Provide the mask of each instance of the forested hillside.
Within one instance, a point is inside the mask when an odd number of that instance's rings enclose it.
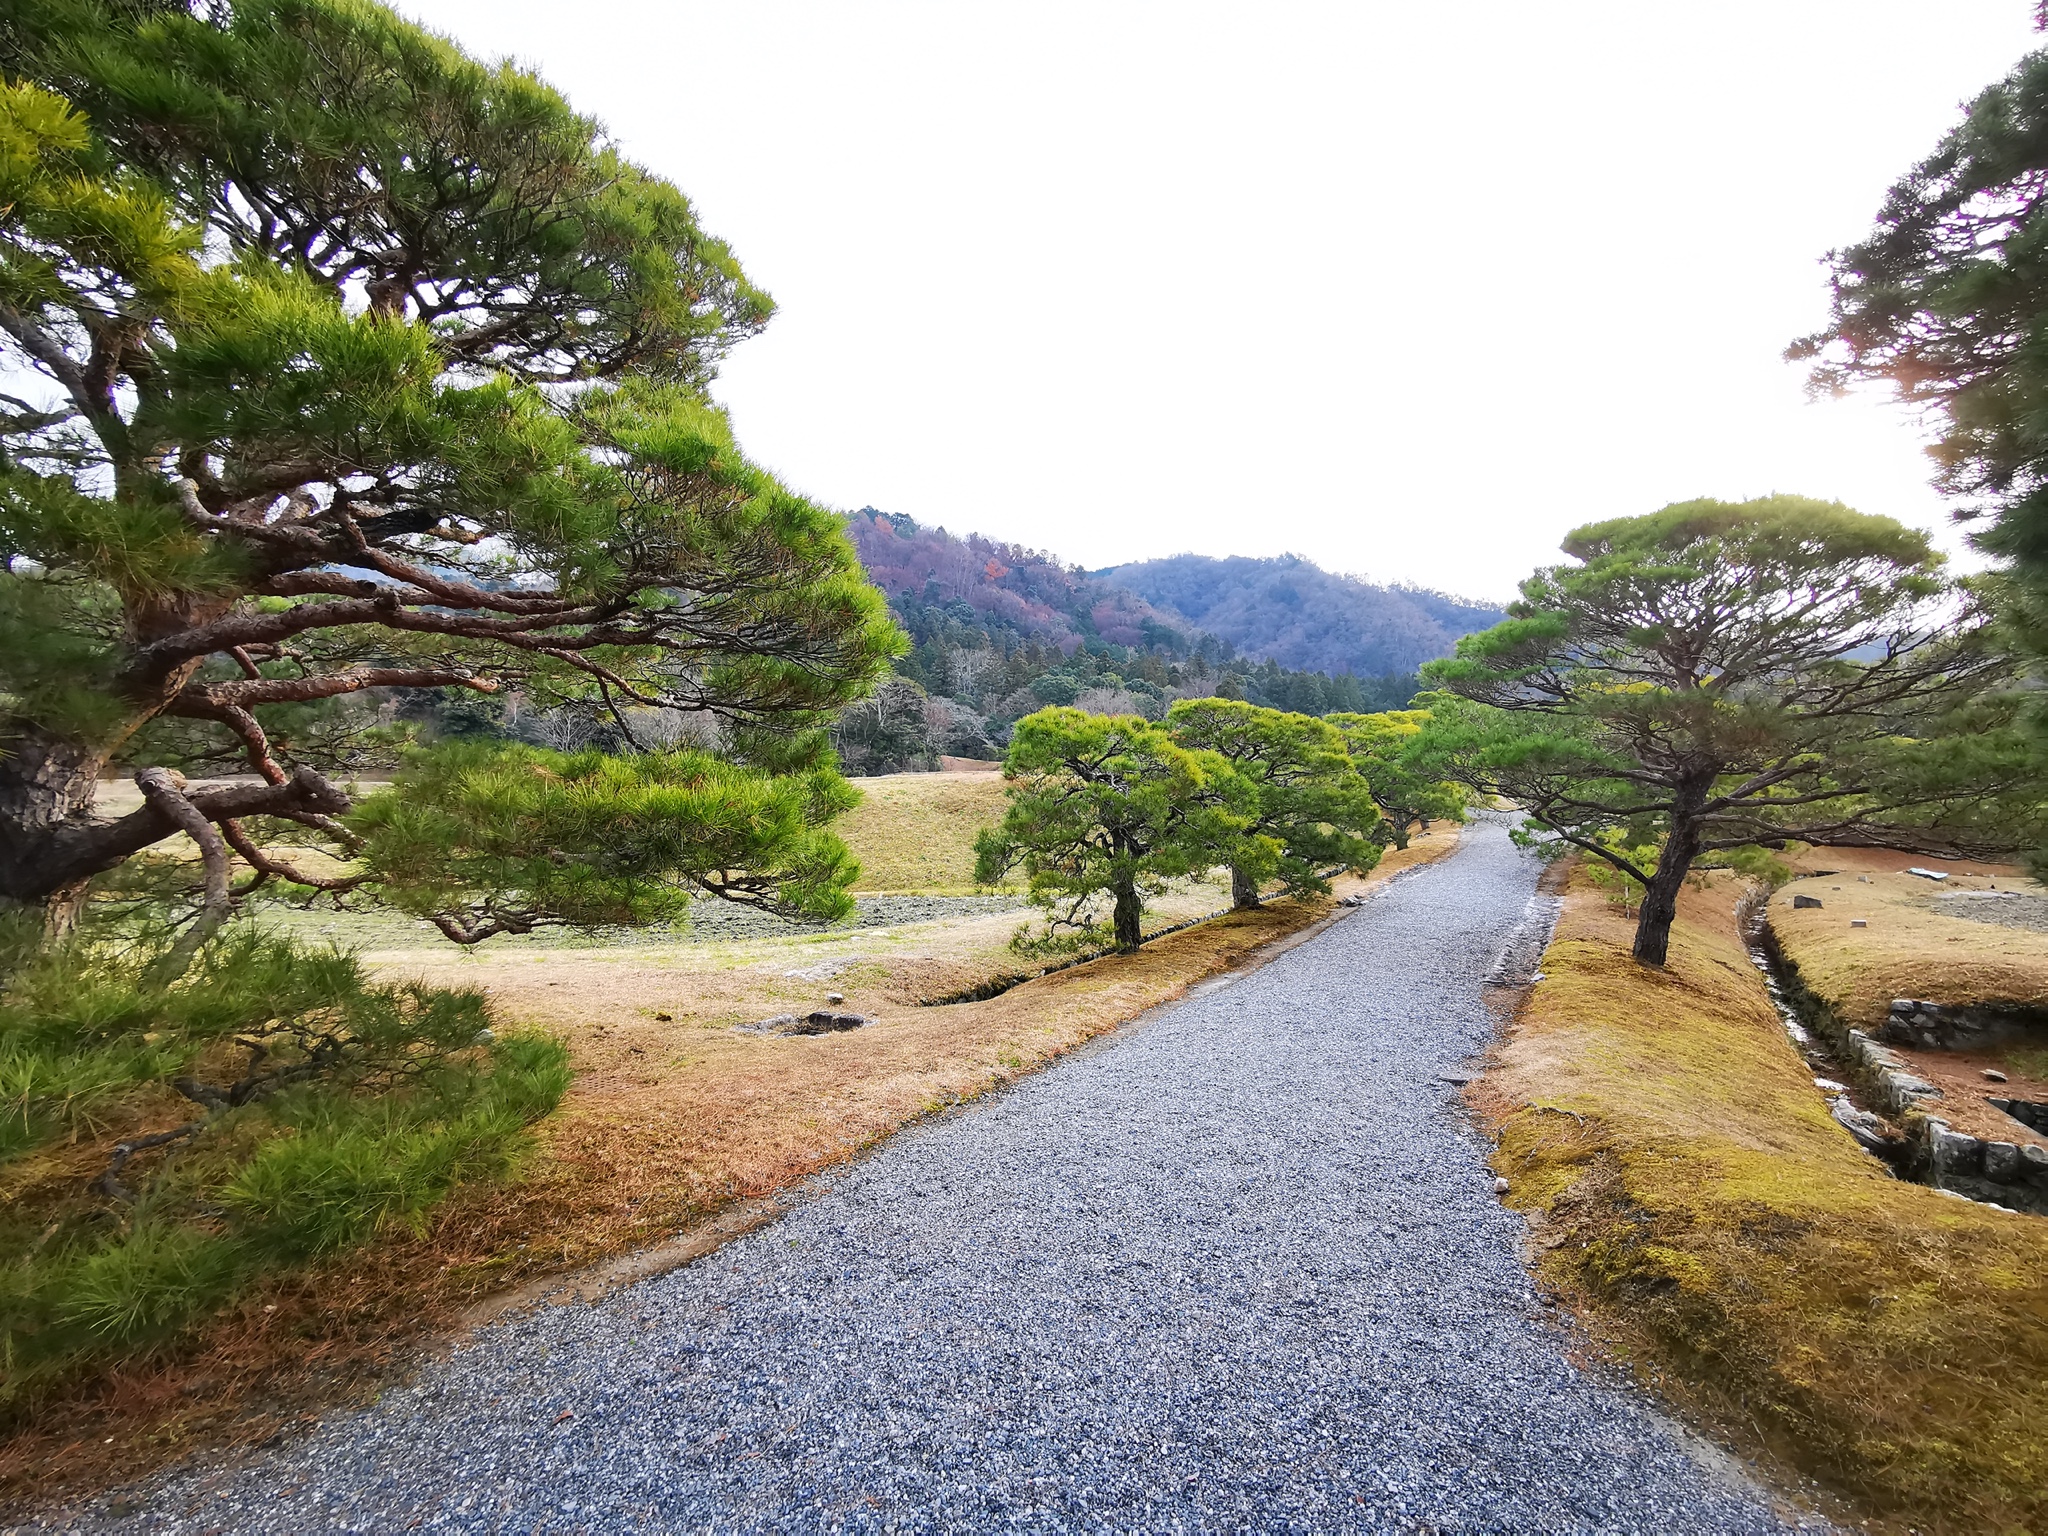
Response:
[[[1415,691],[1413,670],[1387,676],[1328,675],[1243,657],[1234,645],[1152,605],[1128,589],[1038,552],[972,535],[961,537],[866,507],[849,519],[849,531],[869,576],[886,596],[914,647],[878,695],[844,712],[834,735],[850,772],[876,772],[932,765],[938,755],[997,757],[1015,720],[1048,704],[1076,703],[1100,713],[1134,713],[1157,719],[1176,698],[1220,695],[1312,714],[1398,707]]]
[[[1086,638],[1121,646],[1185,651],[1197,637],[1195,626],[1162,614],[1128,589],[1089,577],[1080,568],[1066,566],[1050,555],[972,534],[957,538],[942,528],[921,527],[911,517],[864,508],[849,520],[849,530],[868,576],[894,602],[907,595],[928,605],[964,602],[980,625],[1069,651]]]
[[[1260,559],[1185,554],[1094,572],[1095,577],[1126,589],[1168,616],[1218,636],[1240,651],[1291,668],[1364,676],[1411,672],[1424,662],[1450,653],[1458,635],[1487,628],[1504,617],[1499,609],[1423,589],[1380,585],[1329,572],[1296,555]]]

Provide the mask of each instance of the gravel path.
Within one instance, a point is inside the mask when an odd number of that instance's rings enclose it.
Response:
[[[1674,1431],[1628,1394],[1574,1368],[1515,1255],[1520,1219],[1497,1204],[1483,1150],[1443,1080],[1490,1037],[1480,986],[1528,905],[1536,873],[1496,825],[1480,823],[1453,858],[1400,880],[1313,941],[977,1108],[902,1136],[786,1218],[685,1269],[614,1294],[495,1325],[374,1407],[242,1462],[180,1471],[80,1513],[83,1528],[150,1531],[1241,1530],[1760,1532],[1787,1529],[1757,1490],[1687,1453]]]

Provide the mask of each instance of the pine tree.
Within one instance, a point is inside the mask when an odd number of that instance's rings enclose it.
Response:
[[[225,912],[229,847],[268,879],[301,878],[265,855],[248,819],[279,817],[361,849],[348,794],[266,734],[267,712],[379,690],[519,690],[537,704],[577,699],[608,714],[630,742],[633,712],[690,712],[720,721],[729,770],[793,778],[750,828],[713,841],[731,865],[705,866],[709,841],[645,831],[673,862],[617,857],[636,874],[827,912],[844,906],[845,860],[817,837],[840,798],[820,727],[831,711],[869,690],[900,643],[834,517],[748,464],[704,390],[723,352],[766,322],[772,306],[674,187],[625,160],[549,87],[510,66],[486,67],[381,7],[347,0],[15,0],[0,27],[0,361],[25,395],[0,400],[0,900],[42,907],[61,930],[94,876],[181,832],[206,854],[206,912]],[[96,782],[162,720],[186,721],[236,745],[261,782],[200,790],[159,767],[143,772],[144,808],[114,820],[94,814]],[[649,812],[717,771],[697,761],[609,776],[601,791]],[[488,812],[461,771],[419,771],[413,788],[448,811]],[[576,796],[544,753],[511,765],[530,796]],[[348,882],[433,882],[370,864]],[[582,868],[580,846],[528,849]],[[465,889],[466,924],[493,894]]]
[[[1503,624],[1460,640],[1456,657],[1426,665],[1423,674],[1441,685],[1415,756],[1427,778],[1449,778],[1522,807],[1529,827],[1604,861],[1645,888],[1634,946],[1638,961],[1663,966],[1680,889],[1701,856],[1787,841],[1873,845],[1944,856],[1995,857],[2038,842],[2042,817],[2038,773],[2015,722],[2012,666],[1987,643],[1984,616],[1971,590],[1946,577],[1924,533],[1837,504],[1777,495],[1739,504],[1701,500],[1575,529],[1562,546],[1576,563],[1538,570]]]
[[[1230,861],[1234,905],[1241,909],[1259,906],[1262,878],[1276,873],[1289,893],[1329,892],[1324,870],[1340,865],[1364,874],[1378,863],[1382,842],[1376,839],[1383,820],[1367,779],[1350,757],[1345,739],[1333,725],[1309,716],[1220,699],[1178,701],[1167,714],[1166,729],[1181,747],[1218,754],[1255,787],[1255,811],[1238,856]]]
[[[1273,840],[1250,830],[1256,811],[1256,788],[1218,754],[1179,747],[1165,729],[1139,717],[1094,715],[1069,707],[1051,707],[1020,719],[1003,768],[1011,799],[1004,821],[977,839],[977,880],[993,884],[1014,868],[1023,867],[1032,897],[1059,925],[1084,928],[1095,899],[1110,897],[1112,938],[1119,951],[1134,951],[1142,940],[1143,897],[1163,889],[1165,882],[1220,863],[1240,862],[1269,873],[1278,849]]]

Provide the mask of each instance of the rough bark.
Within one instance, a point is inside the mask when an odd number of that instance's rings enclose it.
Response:
[[[150,811],[154,834],[101,861],[98,851],[123,841],[112,830],[121,826],[131,838],[144,824],[132,816],[114,824],[92,814],[100,777],[117,752],[152,719],[170,709],[200,667],[201,658],[182,658],[147,675],[123,675],[116,687],[127,712],[116,725],[91,739],[47,730],[30,721],[0,716],[0,903],[42,907],[46,935],[59,938],[74,925],[90,878],[179,828],[159,811]],[[123,625],[132,642],[143,645],[218,619],[232,604],[214,595],[175,593],[128,600]]]
[[[1259,883],[1239,867],[1232,866],[1230,871],[1233,907],[1239,911],[1260,907],[1261,897]]]
[[[97,780],[97,763],[90,753],[56,759],[67,767],[61,773],[52,768],[33,780],[13,771],[15,762],[0,760],[0,901],[42,907],[58,932],[65,926],[60,909],[79,896],[83,882],[183,829],[165,805],[152,800],[125,816],[109,820],[93,818],[90,807]],[[348,796],[317,772],[302,767],[283,783],[239,784],[189,792],[183,800],[208,823],[265,815],[296,817],[329,816],[349,810]]]
[[[1113,886],[1114,901],[1113,924],[1115,948],[1123,952],[1135,951],[1142,941],[1142,904],[1134,879],[1123,879]]]
[[[1700,815],[1713,779],[1709,776],[1682,783],[1675,798],[1676,807],[1657,867],[1645,887],[1633,948],[1634,959],[1643,964],[1662,967],[1667,961],[1670,930],[1675,920],[1677,900],[1686,878],[1702,850],[1703,834]]]
[[[13,731],[0,758],[0,891],[19,897],[14,876],[32,863],[53,831],[78,819],[89,819],[105,754],[88,746],[31,729]]]

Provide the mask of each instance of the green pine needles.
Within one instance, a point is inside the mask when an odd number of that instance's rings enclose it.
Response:
[[[845,915],[856,867],[828,826],[852,801],[824,728],[876,685],[904,646],[835,516],[748,462],[706,390],[725,351],[763,326],[773,308],[676,188],[629,162],[543,82],[509,65],[487,66],[370,0],[19,0],[0,10],[0,817],[0,923],[21,945],[0,971],[0,1324],[9,1412],[91,1363],[166,1344],[260,1273],[420,1224],[454,1187],[508,1174],[569,1079],[560,1043],[495,1027],[480,994],[374,980],[348,955],[303,948],[232,917],[267,899],[391,902],[465,944],[545,925],[665,921],[704,896],[827,920]],[[392,787],[359,794],[350,776],[388,761],[421,700],[447,695],[606,724],[619,756],[454,739],[408,751]],[[140,808],[104,812],[101,782],[121,774],[142,790]]]
[[[1252,786],[1252,808],[1241,847],[1228,861],[1235,908],[1258,906],[1264,881],[1277,877],[1287,894],[1328,893],[1327,869],[1345,868],[1364,874],[1377,864],[1383,843],[1375,838],[1383,819],[1367,778],[1352,759],[1346,739],[1335,724],[1315,718],[1223,699],[1194,699],[1177,702],[1167,713],[1167,730],[1182,747],[1216,754]]]
[[[0,365],[22,393],[0,399],[0,901],[36,908],[60,936],[103,878],[152,844],[182,836],[202,854],[197,933],[219,926],[253,882],[392,895],[459,938],[562,922],[633,920],[706,892],[827,918],[843,911],[853,866],[824,829],[848,797],[834,786],[825,724],[875,685],[903,644],[835,517],[747,462],[705,390],[724,351],[765,324],[771,307],[675,188],[630,164],[541,81],[508,66],[486,67],[380,6],[348,0],[130,5],[117,0],[23,0],[0,21]],[[457,750],[407,768],[409,804],[363,812],[329,774],[357,767],[349,745],[421,691],[459,692],[605,720],[633,750],[689,740],[708,750],[621,771]],[[259,782],[226,790],[153,774],[141,812],[109,819],[93,811],[101,776],[144,766],[250,772]],[[347,869],[273,857],[255,819],[321,844]],[[617,816],[604,837],[575,837],[601,807]]]
[[[1535,572],[1500,626],[1460,640],[1456,656],[1424,667],[1438,687],[1418,755],[1426,773],[1520,806],[1530,834],[1562,840],[1643,888],[1634,953],[1644,964],[1663,965],[1678,894],[1693,867],[1796,841],[1884,846],[1940,856],[1995,857],[2033,844],[2043,828],[2037,761],[2017,723],[2021,702],[2012,661],[1998,647],[1979,591],[1948,576],[1924,533],[1835,503],[1779,495],[1736,504],[1701,499],[1573,530],[1562,546],[1572,561]]]
[[[0,994],[0,1176],[9,1192],[0,1230],[0,1416],[23,1411],[63,1378],[97,1362],[168,1345],[263,1271],[305,1262],[397,1229],[421,1230],[432,1208],[461,1182],[506,1177],[530,1148],[529,1126],[557,1104],[570,1079],[564,1046],[539,1034],[496,1033],[480,992],[370,982],[353,958],[240,926],[201,949],[181,976],[163,980],[157,947],[120,945],[104,933],[42,950],[17,918],[12,966]]]
[[[590,749],[570,755],[516,745],[456,741],[411,756],[388,793],[369,797],[348,825],[364,839],[356,868],[370,889],[393,905],[430,920],[460,944],[546,925],[637,925],[677,919],[687,910],[691,888],[764,910],[829,920],[845,917],[854,905],[846,890],[856,868],[840,839],[818,828],[857,801],[857,792],[830,767],[768,776],[701,750],[679,749],[618,757]],[[675,877],[679,869],[691,872],[689,888]]]
[[[1254,907],[1275,877],[1286,894],[1327,893],[1333,868],[1365,873],[1419,821],[1462,818],[1466,796],[1453,785],[1425,783],[1411,758],[1421,737],[1418,711],[1392,716],[1346,716],[1350,732],[1315,718],[1223,699],[1203,698],[1177,702],[1162,725],[1134,716],[1093,715],[1072,707],[1050,707],[1019,720],[1004,765],[1010,803],[1003,822],[977,839],[977,879],[990,884],[1021,868],[1033,901],[1047,913],[1049,933],[1067,929],[1085,941],[1098,935],[1107,903],[1107,937],[1124,953],[1140,945],[1145,897],[1159,894],[1170,881],[1218,868],[1229,870],[1235,907]]]
[[[1060,926],[1088,931],[1099,897],[1110,900],[1109,934],[1118,951],[1134,951],[1142,940],[1143,897],[1160,891],[1168,880],[1233,860],[1269,872],[1277,851],[1272,841],[1249,836],[1256,808],[1254,787],[1216,753],[1181,748],[1163,727],[1136,716],[1095,716],[1073,707],[1055,706],[1018,721],[1004,765],[1011,801],[1003,822],[977,839],[977,880],[991,884],[1021,866],[1033,900]]]

